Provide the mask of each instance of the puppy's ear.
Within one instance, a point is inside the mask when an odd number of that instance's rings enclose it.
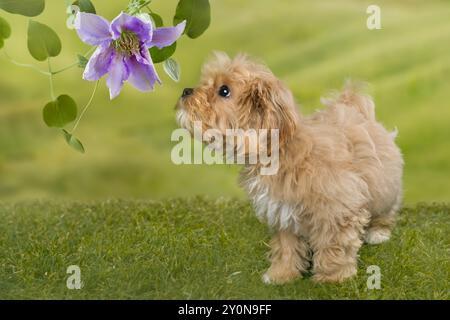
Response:
[[[244,91],[242,104],[247,106],[248,117],[250,117],[249,122],[252,126],[256,126],[261,129],[280,129],[280,140],[290,140],[293,136],[297,128],[299,120],[295,102],[291,92],[281,81],[277,79],[271,74],[264,74],[254,79],[248,87],[247,92]]]

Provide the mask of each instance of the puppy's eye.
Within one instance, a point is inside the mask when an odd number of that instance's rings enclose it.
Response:
[[[228,86],[224,85],[222,86],[221,86],[218,93],[221,97],[225,97],[226,98],[230,96],[231,95],[231,91]]]

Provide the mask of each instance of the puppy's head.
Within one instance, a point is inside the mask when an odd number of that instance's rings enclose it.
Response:
[[[268,68],[261,64],[251,61],[246,55],[238,55],[233,60],[224,53],[215,53],[212,59],[203,66],[199,87],[185,89],[177,105],[177,120],[182,127],[192,130],[194,122],[200,121],[204,130],[215,129],[225,134],[226,129],[241,129],[245,130],[252,129],[279,129],[280,141],[287,140],[292,137],[297,127],[298,117],[294,100],[290,91],[273,74]]]

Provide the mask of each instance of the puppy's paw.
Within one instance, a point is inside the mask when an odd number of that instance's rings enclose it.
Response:
[[[263,283],[268,284],[272,284],[273,282],[271,278],[270,277],[266,271],[262,277],[262,279]]]
[[[377,228],[379,229],[369,229],[366,234],[365,237],[365,242],[369,244],[379,244],[387,241],[390,239],[391,231],[387,229],[381,229]]]
[[[353,266],[349,266],[342,268],[335,272],[331,273],[326,273],[318,272],[312,277],[313,281],[320,283],[340,283],[351,277],[355,276],[357,274],[357,270],[356,266],[351,265]]]
[[[295,269],[280,267],[281,266],[275,267],[271,266],[267,271],[262,277],[262,281],[266,284],[282,284],[290,282],[294,280],[299,277],[301,275],[299,271]]]

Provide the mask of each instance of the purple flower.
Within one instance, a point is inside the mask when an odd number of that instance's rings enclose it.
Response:
[[[102,17],[94,14],[79,12],[76,17],[75,27],[80,38],[83,42],[97,47],[86,67],[82,78],[89,81],[96,81],[108,73],[107,85],[110,91],[110,98],[114,99],[120,92],[125,81],[129,81],[133,86],[142,91],[152,91],[155,82],[161,83],[149,53],[149,48],[154,47],[162,48],[173,44],[181,35],[185,28],[186,22],[184,21],[176,26],[154,29],[152,23],[135,16],[131,16],[123,12],[110,23]]]

